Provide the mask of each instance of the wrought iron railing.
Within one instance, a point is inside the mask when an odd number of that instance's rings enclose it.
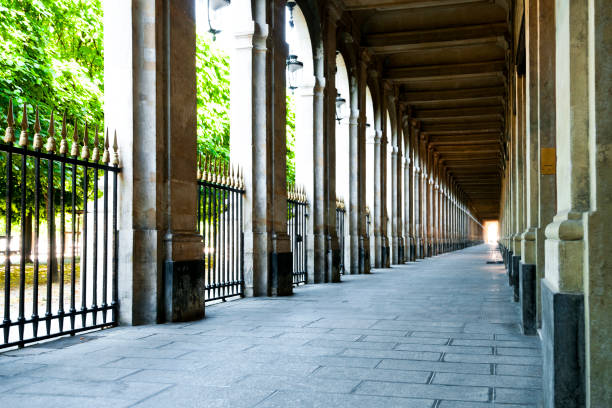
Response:
[[[339,242],[340,256],[340,260],[339,269],[341,274],[345,274],[345,217],[346,211],[345,204],[343,199],[336,199],[336,230]]]
[[[243,264],[244,248],[243,219],[243,204],[244,184],[241,172],[209,157],[198,165],[198,231],[202,236],[204,247],[205,301],[222,300],[244,294],[244,277]]]
[[[293,261],[293,282],[295,286],[307,282],[307,252],[306,237],[307,231],[308,205],[307,199],[303,189],[299,189],[290,185],[288,188],[288,199],[287,203],[288,209],[288,232],[291,242]]]
[[[35,111],[34,134],[30,138],[27,108],[24,104],[19,142],[16,147],[12,102],[9,102],[6,134],[0,148],[0,220],[4,250],[0,255],[0,284],[3,289],[0,306],[3,311],[3,319],[0,325],[3,337],[0,347],[21,346],[27,343],[82,331],[117,325],[118,304],[117,272],[118,268],[117,205],[118,152],[116,133],[111,154],[108,131],[101,148],[97,127],[91,142],[87,123],[80,137],[77,121],[71,127],[63,116],[60,135],[59,152],[56,147],[54,115],[50,116],[46,142],[43,152],[43,138],[38,110]],[[70,147],[67,138],[69,127],[72,132]]]

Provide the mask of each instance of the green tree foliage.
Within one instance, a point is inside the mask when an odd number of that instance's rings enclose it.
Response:
[[[100,0],[0,0],[0,105],[5,112],[9,97],[13,99],[16,105],[26,103],[31,106],[39,106],[43,118],[48,119],[52,108],[57,112],[66,110],[69,117],[76,117],[94,124],[103,120],[103,70],[104,66],[103,47],[102,8]],[[1,125],[6,126],[5,118],[3,114]]]
[[[43,134],[45,140],[51,111],[55,112],[57,120],[60,112],[66,112],[70,121],[73,117],[79,120],[79,136],[83,135],[83,122],[98,124],[103,120],[103,74],[104,62],[103,51],[102,8],[100,0],[0,0],[0,110],[0,126],[3,130],[7,126],[6,113],[9,99],[13,100],[15,107],[16,132],[18,137],[22,105],[26,104],[28,108],[29,130],[30,141],[28,147],[32,148],[34,106],[39,107]],[[35,184],[33,159],[27,160],[26,194],[28,212],[32,212]],[[13,157],[14,197],[19,191],[22,173],[21,155]],[[6,197],[7,154],[0,154],[0,196]],[[41,193],[46,201],[47,181],[47,163],[41,163]],[[13,222],[19,222],[18,198],[13,203]],[[4,214],[7,202],[3,199],[0,203],[0,213]],[[54,168],[55,180],[59,179],[59,164]],[[69,125],[68,130],[70,142],[73,128]],[[77,183],[81,189],[81,174]],[[69,200],[71,192],[67,192],[65,197]],[[90,126],[90,143],[93,138]],[[77,200],[79,206],[83,200]],[[59,122],[56,127],[59,131]]]
[[[229,116],[230,95],[229,70],[229,56],[222,50],[215,47],[208,35],[204,36],[198,35],[196,51],[197,108],[198,126],[198,153],[216,158],[220,158],[227,162],[229,161],[230,121]]]

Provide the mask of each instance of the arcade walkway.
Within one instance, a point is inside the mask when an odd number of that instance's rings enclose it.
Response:
[[[479,246],[415,263],[375,272],[371,275],[344,276],[342,284],[311,285],[299,288],[291,298],[251,298],[207,308],[208,319],[194,323],[119,328],[56,341],[0,354],[0,406],[91,407],[153,406],[158,407],[332,407],[336,408],[417,407],[516,407],[535,406],[540,396],[541,361],[538,338],[520,335],[518,314],[503,266],[485,263],[494,255],[492,247]]]

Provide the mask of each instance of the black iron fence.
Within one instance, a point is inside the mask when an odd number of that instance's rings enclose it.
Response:
[[[345,220],[346,210],[344,201],[341,199],[336,199],[336,230],[339,242],[340,252],[340,263],[339,267],[341,275],[345,273]]]
[[[198,166],[198,232],[202,235],[204,246],[204,269],[206,287],[205,296],[205,301],[222,300],[237,296],[244,296],[244,283],[243,260],[244,251],[243,216],[243,203],[244,185],[242,177],[239,171],[206,157],[203,164]]]
[[[307,282],[307,247],[306,243],[308,208],[308,203],[303,189],[298,189],[294,186],[288,186],[288,198],[287,202],[288,212],[288,233],[290,237],[293,257],[293,282],[295,286]]]
[[[0,348],[9,347],[77,332],[116,325],[118,308],[117,273],[118,266],[117,203],[118,154],[116,134],[111,154],[108,130],[102,148],[96,128],[91,142],[90,135],[91,129],[85,123],[82,136],[77,122],[70,126],[64,116],[61,126],[59,150],[56,146],[54,117],[51,113],[47,134],[42,134],[38,110],[35,111],[33,125],[34,134],[30,136],[27,107],[23,107],[21,133],[16,147],[12,102],[9,102],[6,133],[0,148],[0,244],[4,249],[0,255],[0,284],[3,289],[0,306],[3,311],[2,329],[3,339]],[[67,136],[70,130],[73,136],[70,145]],[[46,139],[43,152],[43,135]]]

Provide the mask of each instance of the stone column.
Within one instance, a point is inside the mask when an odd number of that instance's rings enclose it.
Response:
[[[552,222],[557,209],[556,200],[556,140],[555,133],[556,129],[555,54],[555,0],[538,0],[537,16],[535,20],[538,26],[538,49],[537,64],[539,71],[537,76],[538,84],[538,127],[537,131],[538,141],[538,157],[537,155],[539,179],[537,184],[538,188],[538,216],[536,232],[536,317],[537,327],[541,327],[542,319],[541,287],[539,283],[544,276],[545,266],[545,227]]]
[[[110,0],[104,2],[105,80],[105,123],[117,131],[122,170],[120,174],[119,198],[119,319],[122,324],[148,324],[166,321],[181,321],[202,318],[204,314],[203,248],[201,238],[196,232],[197,184],[195,53],[195,13],[193,1],[182,0],[174,1]]]
[[[405,258],[406,262],[410,262],[414,261],[414,233],[413,224],[414,220],[413,211],[414,207],[413,176],[413,163],[412,140],[412,135],[410,131],[410,115],[404,115],[402,119],[404,139],[404,150],[405,154],[404,167],[404,189],[405,193],[404,214],[404,224],[406,240],[405,243]]]
[[[336,25],[343,11],[337,1],[328,1],[324,9],[323,28],[324,65],[325,81],[325,103],[324,107],[325,131],[325,141],[323,162],[324,166],[324,175],[323,180],[325,184],[324,211],[327,245],[327,255],[323,278],[323,282],[340,282],[340,246],[336,229],[336,97],[337,93],[336,84]]]
[[[258,0],[258,6],[251,9],[249,0],[239,0],[232,3],[236,44],[236,49],[232,55],[231,74],[230,130],[231,157],[245,167],[244,236],[244,251],[245,295],[250,296],[272,296],[292,294],[292,258],[290,242],[287,232],[286,154],[285,113],[285,63],[287,51],[284,36],[285,5],[283,1],[276,0],[272,3]]]
[[[360,199],[359,195],[361,172],[362,174],[365,163],[360,161],[359,130],[359,120],[360,116],[359,105],[359,94],[357,77],[358,73],[352,67],[349,72],[350,92],[349,142],[349,209],[348,213],[349,219],[349,251],[350,261],[349,270],[350,274],[359,274],[359,242],[360,238],[359,227],[359,208]]]
[[[423,259],[427,256],[426,251],[427,246],[426,225],[427,225],[426,218],[427,215],[426,208],[427,201],[426,196],[426,185],[427,177],[426,160],[425,137],[419,133],[419,146],[420,168],[421,168],[419,184],[419,194],[420,198],[419,209],[420,231],[420,252]]]
[[[609,23],[612,19],[612,10],[607,2],[566,2],[556,1],[555,7],[556,45],[556,138],[557,214],[546,229],[545,256],[545,277],[542,282],[542,332],[544,405],[561,407],[580,406],[609,406],[611,402],[610,385],[612,361],[611,348],[612,326],[610,314],[612,278],[610,256],[610,228],[612,181],[610,170],[610,147],[612,143],[612,114],[610,100],[612,85],[610,70],[612,63],[612,42]]]
[[[386,107],[383,111],[383,121],[384,125],[381,141],[381,205],[382,209],[381,232],[383,250],[382,251],[382,268],[390,268],[390,249],[388,225],[389,225],[389,216],[387,200],[387,188],[388,190],[387,182],[388,178],[387,169],[387,164],[388,134],[386,115]]]
[[[390,219],[391,227],[391,243],[392,247],[390,263],[392,264],[398,264],[399,260],[398,255],[399,247],[398,224],[398,208],[397,204],[399,200],[398,189],[398,157],[399,155],[397,141],[398,136],[395,127],[392,122],[391,137],[392,141],[391,146],[391,172],[390,177],[391,201],[390,205],[391,209]]]
[[[358,217],[359,223],[359,257],[358,261],[359,267],[359,273],[370,273],[370,240],[367,234],[366,217],[367,198],[366,195],[367,176],[366,172],[367,168],[366,149],[367,130],[366,125],[367,120],[366,115],[366,102],[367,70],[370,59],[370,55],[367,50],[362,50],[360,55],[358,79],[359,103],[360,114],[359,121],[359,139],[358,143],[359,151],[359,191],[358,195],[359,207],[359,213]]]
[[[376,128],[374,136],[374,161],[373,165],[374,173],[374,218],[375,254],[375,268],[382,268],[382,219],[382,190],[381,186],[382,180],[382,164],[381,155],[382,151],[381,146],[382,130],[378,127],[381,121],[377,121]]]
[[[537,53],[538,46],[537,39],[537,1],[532,1],[526,4],[525,12],[526,64],[527,68],[526,77],[526,91],[524,101],[526,117],[525,122],[525,177],[526,181],[525,190],[525,203],[526,227],[521,238],[521,258],[519,270],[518,288],[521,310],[522,329],[525,334],[536,334],[537,325],[536,320],[536,248],[535,243],[538,220],[538,183],[539,179],[538,156],[538,76]]]
[[[336,32],[337,22],[342,12],[340,5],[335,1],[328,1],[324,10],[325,15],[323,28],[325,61],[324,68],[326,82],[325,91],[325,107],[324,112],[326,137],[325,138],[325,153],[324,160],[326,171],[324,179],[327,187],[325,197],[325,209],[327,244],[327,255],[324,282],[340,282],[340,255],[339,242],[336,229],[336,206],[335,139],[335,131],[336,127],[335,118],[335,103],[337,92],[335,85],[336,65],[336,51],[337,47]]]

